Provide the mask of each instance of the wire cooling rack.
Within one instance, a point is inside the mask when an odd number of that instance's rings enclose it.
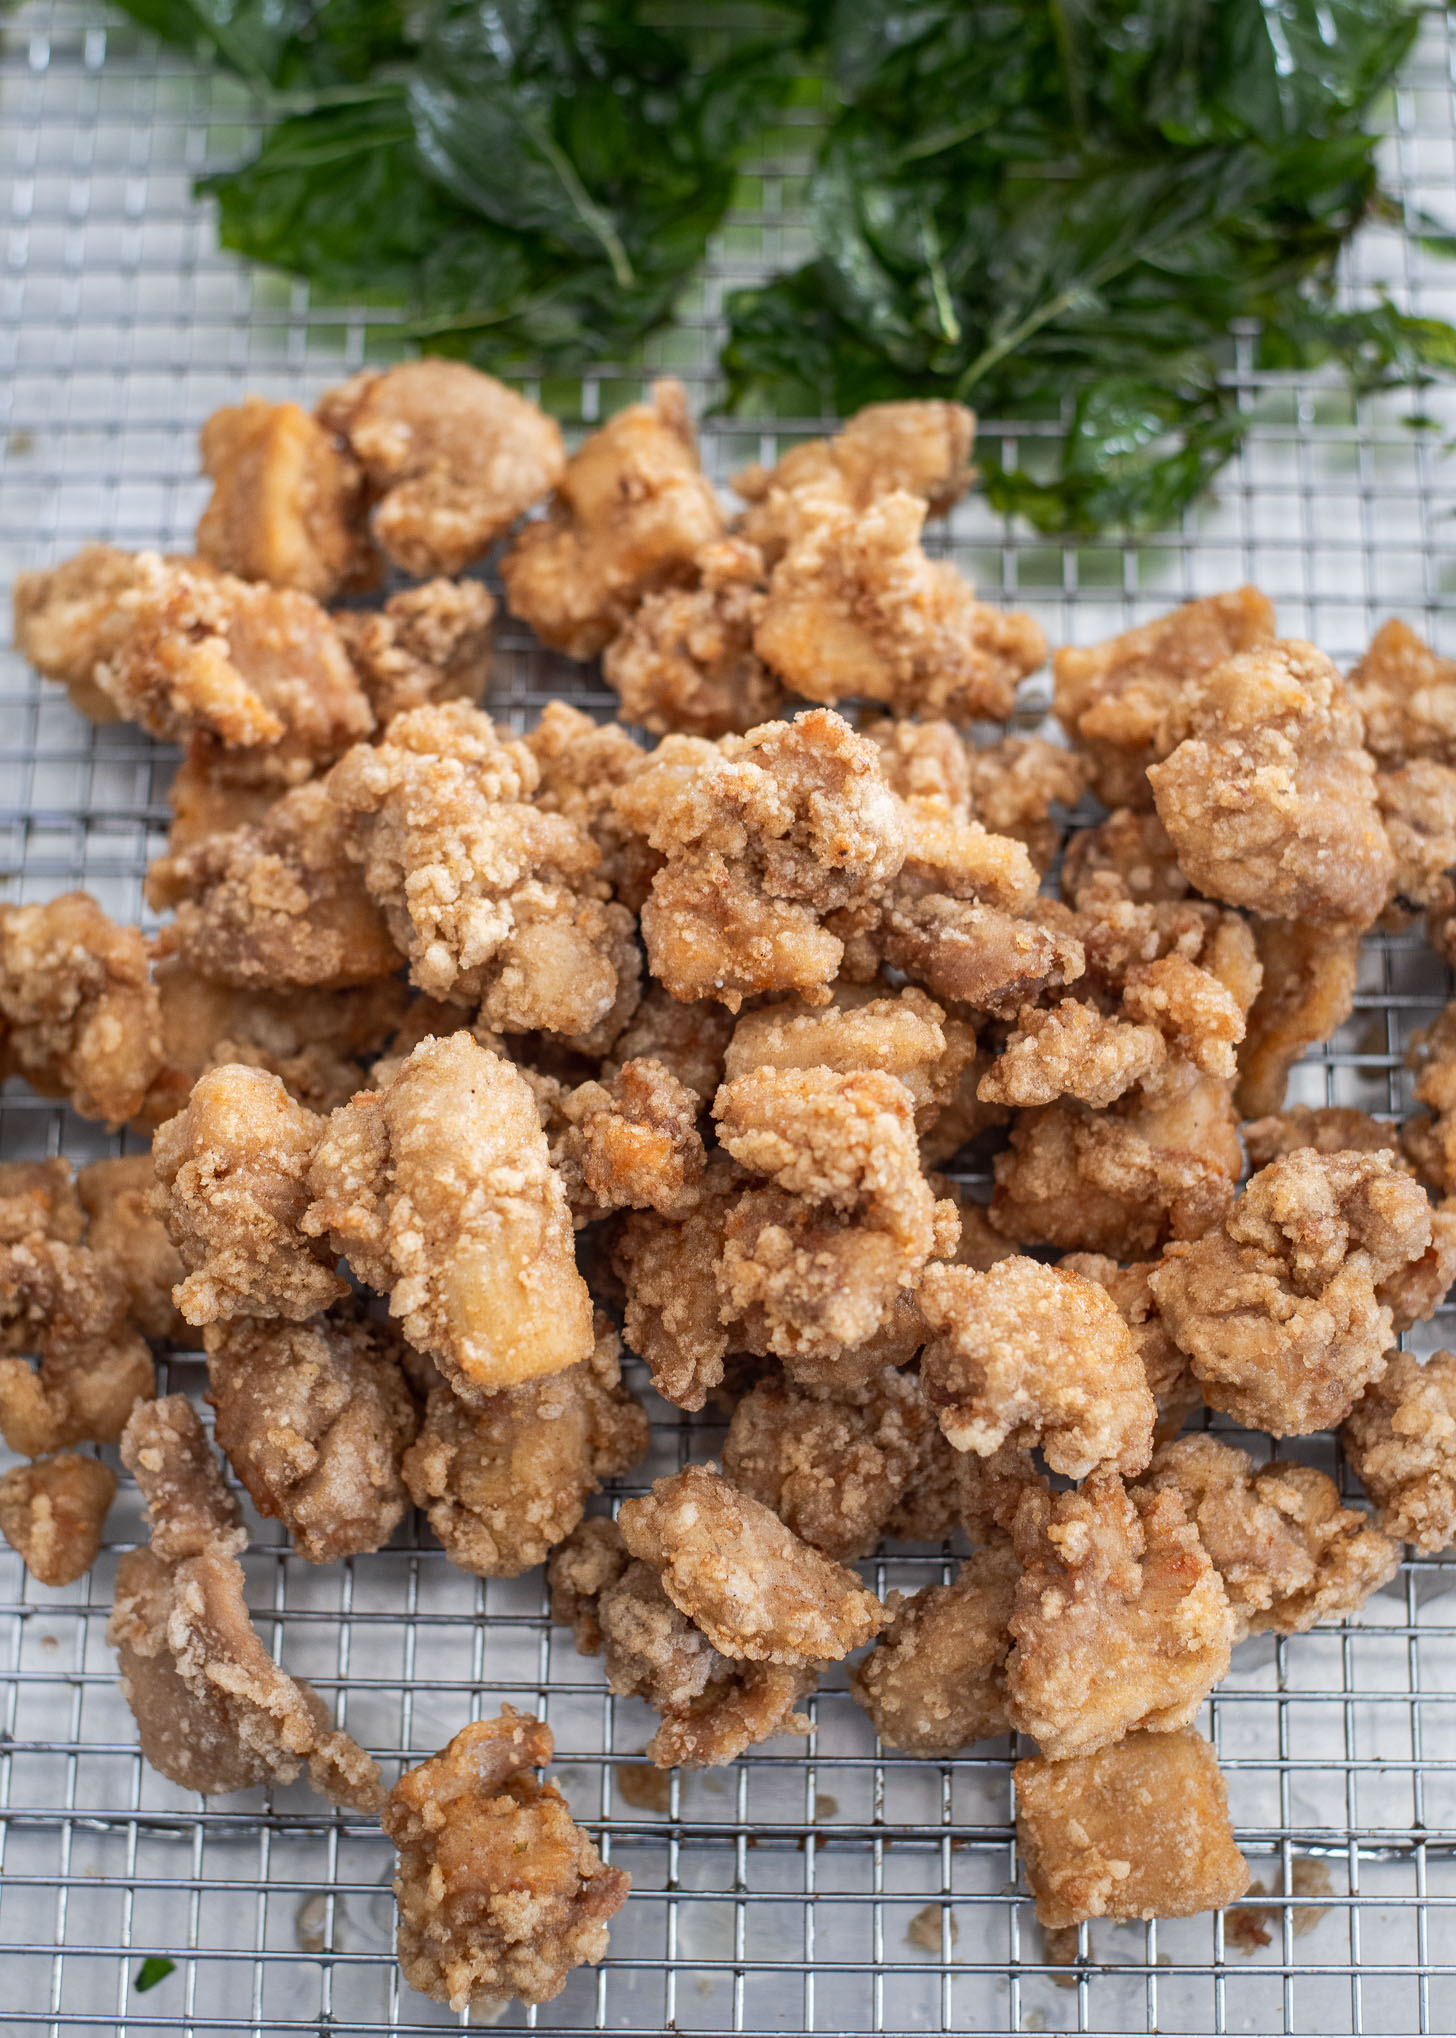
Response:
[[[619,2031],[1449,2032],[1456,2028],[1456,1613],[1449,1563],[1418,1560],[1345,1627],[1243,1644],[1205,1716],[1227,1774],[1238,1835],[1270,1897],[1260,1933],[1223,1917],[1083,1931],[1074,1964],[1044,1942],[1021,1888],[1010,1811],[1011,1744],[991,1742],[952,1762],[913,1761],[879,1749],[837,1674],[811,1703],[818,1731],[722,1771],[663,1778],[640,1760],[653,1720],[639,1703],[617,1701],[546,1616],[541,1575],[486,1583],[463,1575],[412,1529],[376,1556],[315,1571],[255,1520],[248,1590],[263,1636],[394,1773],[506,1698],[548,1717],[572,1808],[636,1884],[602,1969],[577,1974],[557,2002],[505,2024]],[[386,320],[309,304],[306,290],[221,257],[191,177],[237,156],[255,132],[246,98],[91,6],[22,6],[0,38],[0,579],[99,537],[125,545],[186,546],[200,502],[194,434],[208,411],[248,390],[304,398],[390,346]],[[135,1490],[124,1481],[101,1562],[72,1588],[47,1592],[0,1549],[0,2031],[413,2033],[457,2021],[400,1985],[392,1956],[391,1852],[375,1826],[330,1811],[301,1787],[201,1801],[143,1765],[104,1639],[117,1555],[142,1534]],[[1355,409],[1341,392],[1252,375],[1245,360],[1236,380],[1263,420],[1212,506],[1140,546],[1050,543],[966,503],[943,541],[983,588],[1035,610],[1054,640],[1094,638],[1199,593],[1254,578],[1276,599],[1282,626],[1347,660],[1392,613],[1456,651],[1452,400],[1383,399]],[[142,919],[141,874],[161,839],[171,755],[127,728],[93,729],[0,652],[0,874],[6,898],[31,900],[83,883],[119,918]],[[1354,1016],[1335,1043],[1296,1072],[1290,1096],[1402,1112],[1404,1044],[1450,995],[1445,971],[1413,940],[1370,941]],[[758,164],[684,325],[649,353],[707,402],[722,290],[795,252],[805,133],[787,127]],[[1456,175],[1451,35],[1435,12],[1390,112],[1389,179],[1409,200],[1450,216]],[[1348,287],[1448,316],[1456,309],[1456,273],[1374,232],[1361,240]],[[118,1143],[12,1083],[0,1098],[0,1154],[92,1158]],[[519,726],[555,691],[605,708],[604,693],[506,627],[490,705]],[[719,480],[814,420],[707,424],[704,455]],[[642,362],[545,390],[556,411],[589,423],[641,388]],[[649,1478],[713,1449],[721,1432],[656,1403]],[[949,1551],[898,1551],[866,1568],[881,1591],[949,1576]],[[201,1392],[195,1356],[164,1360],[163,1385]],[[986,428],[1009,456],[1035,457],[1035,434]],[[150,1991],[136,1986],[150,1954],[176,1964]],[[1440,1321],[1419,1332],[1421,1350],[1456,1339]],[[1301,1453],[1334,1469],[1332,1448],[1312,1439]]]

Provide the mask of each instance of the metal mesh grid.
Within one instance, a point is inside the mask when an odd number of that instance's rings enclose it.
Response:
[[[724,1771],[661,1779],[640,1764],[652,1716],[607,1694],[598,1670],[547,1624],[540,1575],[488,1583],[465,1576],[409,1530],[379,1555],[315,1572],[255,1520],[248,1593],[266,1642],[311,1679],[392,1772],[506,1697],[545,1713],[572,1808],[636,1883],[603,1969],[576,1975],[558,2002],[505,2023],[625,2031],[1449,2031],[1456,2027],[1456,1625],[1445,1562],[1416,1560],[1344,1628],[1244,1644],[1208,1709],[1242,1843],[1272,1898],[1266,1948],[1242,1951],[1220,1918],[1083,1931],[1076,1966],[1054,1966],[1018,1883],[1006,1742],[942,1764],[880,1752],[837,1674],[812,1701],[817,1733]],[[249,389],[309,398],[388,344],[387,321],[310,305],[306,290],[220,257],[190,178],[237,155],[254,132],[246,99],[87,5],[22,7],[0,46],[0,579],[99,537],[125,545],[186,545],[200,503],[194,433],[209,410]],[[390,1851],[375,1827],[329,1812],[303,1788],[200,1801],[143,1765],[103,1637],[117,1555],[141,1533],[136,1493],[125,1481],[101,1562],[72,1588],[49,1593],[0,1552],[0,2031],[366,2032],[431,2030],[456,2020],[400,1986],[391,1954]],[[1433,393],[1430,428],[1411,430],[1408,397],[1354,407],[1340,391],[1254,375],[1243,358],[1237,387],[1263,420],[1213,506],[1141,546],[1051,543],[964,504],[943,542],[982,587],[1034,609],[1054,639],[1090,639],[1246,577],[1270,591],[1284,627],[1347,659],[1392,612],[1456,651],[1456,466],[1446,453],[1456,402]],[[170,755],[127,728],[92,730],[9,654],[0,654],[0,877],[13,900],[86,884],[118,918],[142,918],[141,875],[164,827]],[[588,422],[638,391],[645,369],[672,368],[706,400],[722,290],[793,254],[806,136],[787,127],[753,165],[686,324],[647,356],[542,392],[556,411]],[[1450,994],[1445,971],[1414,941],[1379,936],[1368,943],[1355,1015],[1333,1045],[1295,1073],[1290,1098],[1403,1112],[1403,1046]],[[1436,11],[1391,111],[1390,178],[1411,201],[1448,214],[1456,167],[1452,42]],[[1361,239],[1348,285],[1446,316],[1456,309],[1456,272],[1374,232]],[[554,691],[605,706],[581,675],[506,629],[489,705],[519,725]],[[0,1153],[94,1158],[105,1135],[11,1083],[0,1098]],[[654,1453],[639,1483],[712,1450],[722,1431],[654,1403]],[[776,430],[709,422],[704,457],[719,479],[815,421],[783,421]],[[898,1551],[866,1569],[881,1592],[950,1576],[949,1550]],[[178,1963],[153,1993],[135,1990],[141,1959],[156,1952]],[[171,1357],[162,1384],[201,1390],[196,1358]],[[1036,434],[991,427],[1005,450],[1034,458]],[[1421,1350],[1455,1339],[1441,1319],[1418,1332]],[[1336,1470],[1330,1445],[1311,1439],[1299,1453]],[[1328,1872],[1325,1895],[1301,1865],[1312,1857]]]

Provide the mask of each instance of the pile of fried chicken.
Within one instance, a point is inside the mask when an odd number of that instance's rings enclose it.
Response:
[[[537,1773],[553,1752],[548,1728],[507,1708],[383,1790],[378,1765],[261,1646],[243,1596],[241,1508],[186,1397],[154,1398],[153,1341],[206,1348],[215,1441],[240,1486],[311,1564],[380,1549],[414,1505],[456,1565],[488,1578],[547,1564],[553,1618],[661,1719],[648,1754],[660,1766],[723,1764],[771,1736],[810,1731],[803,1706],[823,1671],[861,1649],[851,1688],[886,1746],[935,1758],[1014,1730],[1040,1746],[1014,1773],[1021,1851],[1043,1925],[1192,1914],[1247,1888],[1215,1754],[1191,1726],[1242,1637],[1343,1618],[1395,1574],[1404,1541],[1434,1552],[1456,1540],[1456,1356],[1397,1349],[1456,1279],[1456,1004],[1417,1043],[1417,1116],[1399,1128],[1353,1109],[1283,1108],[1291,1065],[1350,1015],[1363,934],[1423,916],[1435,949],[1456,959],[1456,667],[1392,621],[1347,677],[1246,586],[1052,661],[1060,741],[1001,734],[1047,647],[1033,620],[987,605],[921,535],[969,486],[972,415],[949,402],[882,404],[738,480],[731,520],[701,471],[682,389],[664,382],[567,453],[552,419],[463,364],[424,359],[354,378],[315,408],[253,399],[208,421],[201,454],[214,490],[188,558],[93,547],[16,585],[18,644],[83,712],[182,745],[169,843],[147,878],[161,933],[115,924],[86,893],[0,908],[2,1069],[152,1148],[72,1172],[62,1160],[0,1167],[0,1431],[23,1462],[0,1482],[0,1527],[41,1582],[69,1582],[95,1559],[116,1478],[84,1445],[117,1444],[147,1503],[151,1543],[122,1557],[110,1632],[146,1755],[170,1778],[205,1793],[307,1775],[335,1803],[379,1816],[398,1849],[399,1953],[409,1982],[454,2006],[551,1999],[577,1964],[599,1960],[628,1887]],[[482,711],[496,603],[472,568],[500,541],[505,604],[549,648],[600,663],[623,717],[601,725],[559,699],[520,737]],[[668,1403],[730,1416],[720,1464],[694,1463],[605,1514],[586,1502],[645,1456],[649,1419],[619,1363],[624,1344]],[[963,1529],[973,1549],[954,1581],[882,1603],[850,1567],[887,1537],[936,1542]],[[1209,1408],[1274,1439],[1337,1431],[1370,1509],[1300,1462],[1258,1460],[1197,1420]],[[936,1171],[975,1141],[995,1162],[986,1206]]]

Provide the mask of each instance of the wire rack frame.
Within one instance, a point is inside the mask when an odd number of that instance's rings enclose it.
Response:
[[[1243,1644],[1204,1717],[1229,1779],[1237,1832],[1269,1896],[1257,1916],[1082,1929],[1074,1957],[1044,1941],[1021,1889],[1011,1812],[1012,1743],[994,1741],[950,1762],[913,1761],[878,1746],[838,1674],[810,1702],[817,1731],[720,1772],[660,1777],[640,1760],[652,1716],[612,1695],[547,1616],[540,1576],[484,1582],[458,1572],[413,1524],[376,1556],[315,1571],[253,1517],[248,1596],[266,1643],[317,1687],[392,1773],[507,1697],[548,1717],[572,1809],[635,1881],[606,1963],[538,2012],[511,2008],[506,2026],[620,2031],[1442,2032],[1456,2028],[1456,1616],[1447,1562],[1418,1559],[1344,1627]],[[0,578],[100,537],[125,545],[185,546],[200,503],[194,435],[209,410],[248,389],[303,398],[391,348],[388,318],[310,302],[306,289],[221,256],[191,178],[242,153],[258,129],[247,99],[94,6],[44,1],[21,7],[0,33]],[[124,1480],[101,1562],[72,1588],[49,1593],[0,1551],[0,2031],[413,2033],[458,2021],[401,1986],[392,1957],[391,1852],[374,1826],[330,1811],[301,1788],[202,1801],[176,1789],[142,1763],[104,1639],[117,1555],[142,1535],[136,1490]],[[1254,578],[1277,600],[1282,627],[1348,659],[1391,612],[1456,650],[1456,466],[1447,453],[1456,404],[1434,391],[1415,430],[1408,396],[1352,404],[1339,389],[1255,374],[1244,342],[1233,381],[1261,420],[1214,502],[1141,545],[1050,542],[970,501],[936,539],[989,592],[1033,609],[1054,640],[1094,638],[1198,593]],[[91,729],[10,654],[0,654],[0,870],[6,898],[35,899],[83,883],[118,917],[145,920],[140,878],[164,831],[171,755],[129,729]],[[586,425],[668,370],[707,406],[724,291],[799,252],[808,134],[788,123],[767,142],[679,327],[632,361],[539,388],[555,411]],[[1451,994],[1445,969],[1409,936],[1368,942],[1353,1020],[1294,1074],[1290,1098],[1403,1115],[1405,1046]],[[1407,202],[1449,214],[1456,169],[1452,34],[1434,10],[1390,109],[1389,180]],[[1358,243],[1346,284],[1443,316],[1456,312],[1456,272],[1388,233]],[[504,628],[489,705],[519,727],[556,692],[607,709],[598,681]],[[0,1095],[0,1155],[92,1158],[120,1144],[13,1082]],[[707,420],[704,457],[717,480],[822,422]],[[650,1398],[653,1454],[620,1494],[716,1448],[722,1429]],[[952,1576],[951,1549],[895,1547],[864,1568],[882,1593]],[[1035,458],[1036,430],[986,424],[1006,459]],[[196,1355],[164,1356],[162,1386],[201,1392]],[[1309,1439],[1299,1454],[1345,1477],[1329,1440]],[[1444,1315],[1414,1338],[1422,1352],[1456,1339]],[[136,1986],[150,1955],[176,1964],[151,1990]],[[1034,727],[1045,705],[1033,684],[1022,720]]]

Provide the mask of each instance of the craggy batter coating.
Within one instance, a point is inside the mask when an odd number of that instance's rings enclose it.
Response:
[[[1059,1263],[1061,1268],[1104,1286],[1126,1322],[1158,1413],[1153,1435],[1157,1443],[1177,1435],[1188,1415],[1203,1399],[1186,1357],[1177,1347],[1158,1313],[1149,1280],[1158,1262],[1142,1260],[1122,1267],[1113,1259],[1099,1253],[1069,1253]]]
[[[1237,1624],[1228,1597],[1177,1492],[1125,1487],[1114,1472],[1098,1471],[1078,1490],[1054,1495],[1032,1486],[1021,1495],[1013,1536],[1022,1568],[1009,1627],[1016,1644],[1006,1669],[1012,1726],[1033,1736],[1052,1759],[1083,1755],[1136,1730],[1167,1731],[1188,1725],[1214,1684],[1227,1672]]]
[[[1456,768],[1422,758],[1397,771],[1377,773],[1376,798],[1395,862],[1389,912],[1397,923],[1416,909],[1431,909],[1434,919],[1449,915],[1456,900],[1456,886],[1450,874],[1456,862]]]
[[[879,1632],[889,1620],[885,1608],[852,1574],[808,1546],[762,1504],[737,1491],[711,1466],[697,1465],[655,1483],[648,1495],[624,1502],[617,1518],[628,1551],[658,1572],[667,1595],[722,1655],[788,1665],[806,1665],[837,1660]]]
[[[1249,1888],[1250,1870],[1235,1842],[1229,1817],[1226,1786],[1212,1747],[1195,1732],[1143,1733],[1071,1760],[1026,1759],[1013,1772],[1017,1803],[1017,1836],[1040,1923],[1049,1930],[1067,1929],[1089,1918],[1138,1919],[1190,1916],[1231,1904]]]
[[[189,738],[166,795],[172,815],[165,852],[148,866],[145,891],[146,903],[159,912],[171,907],[186,894],[186,855],[208,840],[262,822],[283,792],[316,777],[321,767],[320,760],[303,755],[290,745],[258,749],[230,749],[210,734],[199,732]]]
[[[648,1418],[637,1398],[621,1383],[618,1339],[598,1311],[595,1346],[587,1360],[545,1379],[526,1381],[467,1405],[444,1384],[431,1388],[419,1437],[404,1454],[403,1476],[414,1503],[422,1509],[453,1562],[480,1576],[515,1576],[537,1564],[579,1524],[586,1499],[605,1478],[623,1475],[646,1454],[649,1442]]]
[[[728,1215],[742,1197],[743,1179],[732,1163],[715,1156],[699,1182],[697,1202],[682,1216],[672,1220],[652,1211],[633,1211],[624,1218],[612,1244],[612,1267],[625,1289],[624,1330],[628,1346],[648,1365],[655,1391],[684,1410],[695,1411],[705,1406],[709,1392],[722,1381],[731,1338],[720,1317],[717,1276]]]
[[[1104,875],[1116,877],[1128,897],[1138,903],[1176,902],[1185,899],[1192,888],[1177,863],[1173,845],[1155,811],[1120,806],[1096,827],[1075,829],[1067,845],[1061,873],[1062,897],[1073,902],[1082,889]]]
[[[433,1357],[455,1390],[469,1400],[567,1368],[590,1356],[593,1340],[590,1298],[576,1266],[571,1225],[561,1182],[552,1168],[531,1090],[514,1066],[461,1032],[447,1038],[426,1037],[380,1090],[361,1093],[329,1118],[312,1158],[303,1231],[346,1257],[360,1279],[388,1297],[409,1343]]]
[[[321,426],[343,439],[363,472],[372,503],[372,535],[392,561],[418,577],[459,574],[559,480],[566,460],[559,428],[553,419],[495,379],[462,363],[431,357],[397,364],[384,372],[365,370],[323,396],[316,411]]]
[[[1248,586],[1192,602],[1152,622],[1090,647],[1063,647],[1053,656],[1054,709],[1063,726],[1087,756],[1092,789],[1107,807],[1148,808],[1153,802],[1145,771],[1158,755],[1157,740],[1163,717],[1177,704],[1185,689],[1233,656],[1270,641],[1274,633],[1273,607],[1256,588]]]
[[[649,1208],[673,1218],[694,1206],[705,1165],[705,1151],[697,1127],[700,1101],[660,1061],[628,1059],[604,1082],[590,1081],[560,1093],[556,1103],[557,1126],[548,1127],[553,1162],[562,1169],[567,1195],[578,1221],[617,1208]]]
[[[0,1531],[36,1580],[52,1588],[69,1584],[89,1570],[100,1551],[105,1521],[118,1482],[109,1467],[94,1457],[66,1453],[12,1468],[0,1481]]]
[[[759,549],[739,538],[721,537],[701,546],[691,563],[694,584],[649,592],[602,654],[602,674],[619,696],[623,718],[657,733],[679,732],[711,739],[727,734],[746,732],[779,712],[785,690],[754,649],[754,635],[767,608],[766,569]]]
[[[467,1725],[442,1751],[402,1775],[385,1804],[380,1821],[399,1853],[394,1889],[398,1905],[397,1953],[408,1984],[461,2013],[473,2005],[489,2018],[512,1997],[537,2004],[556,1998],[573,1968],[599,1962],[608,1948],[607,1922],[625,1903],[631,1884],[626,1871],[604,1865],[594,1844],[573,1821],[560,1790],[530,1773],[550,1760],[555,1741],[545,1724],[506,1705],[498,1718]]]
[[[326,602],[342,589],[368,587],[378,579],[379,561],[363,530],[362,474],[353,458],[300,405],[250,396],[239,406],[222,408],[207,418],[200,435],[201,463],[214,488],[197,526],[197,555],[215,568],[243,579],[301,591]]]
[[[673,998],[657,984],[649,983],[635,1013],[615,1042],[612,1061],[604,1065],[603,1076],[609,1079],[628,1059],[650,1059],[667,1068],[683,1086],[705,1102],[711,1101],[724,1075],[725,1054],[735,1026],[734,1018],[715,999],[684,1003]]]
[[[1019,1565],[1009,1542],[1002,1537],[971,1555],[952,1584],[928,1587],[895,1605],[892,1623],[851,1676],[851,1690],[885,1745],[933,1758],[953,1755],[972,1743],[1008,1731],[1004,1670],[1011,1643],[1009,1629]]]
[[[0,1353],[40,1355],[36,1371],[20,1356],[0,1356],[0,1430],[9,1449],[33,1458],[85,1441],[116,1442],[137,1400],[149,1400],[156,1390],[151,1351],[131,1323],[128,1290],[108,1261],[87,1247],[34,1236],[0,1249]]]
[[[927,512],[924,500],[902,489],[881,495],[863,510],[849,506],[837,491],[806,490],[796,493],[788,545],[772,570],[766,602],[752,639],[757,655],[791,692],[822,703],[856,698],[882,703],[898,715],[943,715],[959,721],[985,717],[1004,721],[1013,710],[1017,684],[1045,658],[1045,635],[1031,617],[979,602],[952,562],[929,559],[919,542]]]
[[[1425,1183],[1441,1195],[1456,1193],[1456,1001],[1446,1006],[1432,1025],[1413,1034],[1407,1053],[1407,1064],[1415,1072],[1414,1099],[1427,1110],[1406,1120],[1400,1131],[1400,1145]]]
[[[326,793],[345,822],[345,848],[361,868],[367,891],[380,905],[397,946],[409,957],[412,981],[432,997],[478,1002],[484,1023],[506,1030],[587,1033],[618,1000],[624,940],[630,948],[630,918],[621,907],[605,903],[598,848],[571,820],[530,804],[539,771],[521,742],[501,742],[488,716],[458,701],[397,716],[381,744],[356,747],[328,776]]]
[[[1303,921],[1253,919],[1252,925],[1264,979],[1248,1017],[1245,1039],[1240,1049],[1237,1100],[1242,1115],[1255,1117],[1277,1112],[1283,1104],[1290,1070],[1308,1046],[1329,1040],[1354,1009],[1361,938],[1356,929],[1322,927]]]
[[[674,996],[685,1001],[712,996],[736,1013],[745,995],[796,990],[808,1003],[826,1004],[845,945],[824,923],[826,915],[854,913],[874,901],[902,864],[905,851],[905,811],[884,780],[876,746],[855,734],[840,717],[820,708],[791,723],[773,722],[713,745],[692,737],[666,737],[645,767],[615,797],[616,818],[665,857],[640,915],[652,975]]]
[[[1364,719],[1366,747],[1382,766],[1400,766],[1422,758],[1456,766],[1456,662],[1437,656],[1408,625],[1393,619],[1382,626],[1347,680],[1350,696]]]
[[[694,555],[723,532],[723,516],[709,483],[701,473],[685,391],[675,380],[654,382],[649,402],[627,406],[591,435],[567,462],[545,519],[526,525],[504,557],[501,568],[510,612],[527,622],[545,644],[582,660],[601,652],[651,591],[690,580]]]
[[[309,1201],[309,1166],[324,1130],[323,1121],[290,1098],[279,1078],[259,1069],[229,1063],[201,1076],[185,1109],[158,1129],[152,1146],[158,1187],[154,1204],[188,1272],[173,1297],[187,1323],[199,1326],[243,1316],[282,1317],[301,1322],[348,1292],[330,1253],[300,1229]]]
[[[935,1419],[915,1376],[887,1366],[866,1389],[841,1397],[806,1391],[772,1375],[756,1384],[736,1405],[722,1451],[724,1475],[736,1487],[773,1510],[791,1531],[827,1556],[843,1562],[872,1552],[897,1506],[924,1464]]]
[[[74,1245],[80,1243],[88,1223],[68,1161],[59,1157],[40,1161],[11,1161],[0,1163],[0,1245],[9,1245],[34,1236]]]
[[[1159,734],[1163,760],[1147,769],[1158,811],[1185,873],[1202,893],[1268,916],[1364,929],[1383,910],[1395,866],[1375,800],[1373,763],[1362,745],[1361,722],[1332,663],[1311,645],[1287,639],[1235,657],[1183,688]]]
[[[862,1346],[887,1324],[896,1299],[909,1294],[933,1250],[954,1247],[954,1211],[938,1207],[920,1166],[911,1094],[896,1078],[882,1073],[763,1067],[723,1084],[713,1107],[720,1144],[747,1173],[772,1185],[748,1190],[727,1217],[717,1281],[724,1316],[743,1319],[749,1350],[828,1356],[839,1346]]]
[[[1039,1446],[1050,1469],[1079,1480],[1101,1466],[1135,1475],[1149,1462],[1156,1409],[1133,1339],[1114,1301],[1103,1287],[1076,1274],[1019,1256],[1000,1261],[987,1272],[937,1264],[927,1268],[917,1293],[918,1306],[933,1334],[921,1360],[921,1383],[951,1446],[986,1459],[1007,1443],[1022,1451]]]
[[[1392,1537],[1429,1553],[1445,1549],[1456,1541],[1456,1355],[1442,1350],[1423,1362],[1407,1351],[1394,1351],[1383,1376],[1368,1387],[1346,1417],[1339,1433],[1345,1454],[1377,1508],[1381,1528]]]
[[[122,718],[115,702],[96,682],[95,672],[121,649],[134,627],[131,607],[121,600],[146,585],[156,554],[132,554],[95,542],[53,568],[20,572],[14,580],[12,600],[16,649],[45,677],[65,686],[77,711],[97,722],[111,722]]]
[[[207,838],[180,856],[169,855],[152,866],[152,876],[177,904],[177,918],[162,936],[162,949],[199,975],[232,987],[273,991],[352,988],[398,972],[402,960],[383,913],[367,891],[356,862],[346,853],[346,830],[338,808],[322,781],[311,781],[282,794],[258,823]]]
[[[1279,1436],[1332,1428],[1344,1417],[1364,1388],[1383,1373],[1392,1338],[1392,1310],[1377,1294],[1379,1287],[1424,1257],[1431,1244],[1431,1211],[1422,1189],[1381,1153],[1320,1154],[1303,1148],[1254,1175],[1221,1229],[1191,1244],[1172,1245],[1149,1281],[1169,1333],[1188,1356],[1208,1402],[1246,1425]]]
[[[143,1752],[154,1767],[184,1788],[212,1794],[258,1785],[291,1782],[306,1762],[310,1784],[321,1794],[358,1812],[377,1812],[384,1798],[378,1766],[347,1733],[329,1727],[327,1709],[311,1687],[280,1670],[263,1649],[243,1598],[243,1573],[236,1556],[247,1538],[195,1412],[181,1395],[140,1408],[122,1436],[121,1458],[140,1486],[151,1524],[151,1546],[125,1553],[118,1564],[114,1606],[106,1637],[119,1653],[122,1692],[136,1717]]]
[[[205,1338],[216,1441],[262,1515],[283,1521],[295,1549],[311,1563],[321,1563],[384,1546],[409,1503],[400,1471],[400,1457],[415,1435],[420,1418],[400,1364],[398,1335],[390,1326],[362,1319],[344,1304],[303,1324],[237,1321],[209,1326]]]
[[[113,1129],[138,1111],[162,1058],[159,998],[149,980],[146,945],[138,928],[116,926],[88,893],[73,890],[42,905],[0,906],[0,1070],[22,1074],[42,1094],[63,1095],[82,1116],[100,1119]]]
[[[1282,1634],[1302,1632],[1320,1622],[1343,1619],[1396,1574],[1401,1550],[1363,1511],[1342,1507],[1334,1481],[1310,1466],[1278,1462],[1257,1466],[1248,1454],[1209,1434],[1188,1436],[1159,1447],[1147,1479],[1152,1488],[1178,1490],[1207,1554],[1222,1578],[1241,1634],[1269,1630]]]
[[[86,1242],[91,1251],[115,1273],[127,1291],[131,1319],[148,1338],[187,1342],[187,1325],[172,1300],[172,1288],[184,1279],[183,1265],[150,1201],[156,1173],[150,1152],[97,1161],[78,1171],[75,1188],[88,1220]]]
[[[333,619],[381,729],[397,714],[452,698],[478,702],[487,684],[496,604],[484,585],[472,580],[433,579],[395,594],[378,611],[340,611]]]
[[[1244,1122],[1240,1129],[1253,1171],[1257,1172],[1303,1147],[1325,1154],[1347,1151],[1385,1153],[1399,1157],[1399,1132],[1396,1126],[1382,1122],[1364,1111],[1340,1106],[1319,1107],[1296,1106]]]
[[[644,767],[648,753],[618,722],[599,723],[564,700],[548,701],[537,724],[523,740],[541,775],[532,800],[541,812],[565,816],[595,843],[601,854],[601,875],[616,899],[637,913],[661,859],[639,838],[623,827],[614,810],[615,793]]]
[[[969,747],[968,756],[971,815],[992,832],[1022,842],[1039,873],[1047,871],[1065,833],[1061,821],[1052,814],[1053,807],[1072,808],[1086,786],[1086,762],[1077,754],[1038,737],[1015,736],[983,748]]]
[[[979,1082],[977,1096],[983,1102],[1024,1108],[1048,1104],[1065,1095],[1096,1108],[1104,1107],[1137,1086],[1154,1087],[1167,1059],[1166,1039],[1156,1025],[1108,1017],[1090,1002],[1066,997],[1051,1007],[1023,1006],[998,1058]]]

